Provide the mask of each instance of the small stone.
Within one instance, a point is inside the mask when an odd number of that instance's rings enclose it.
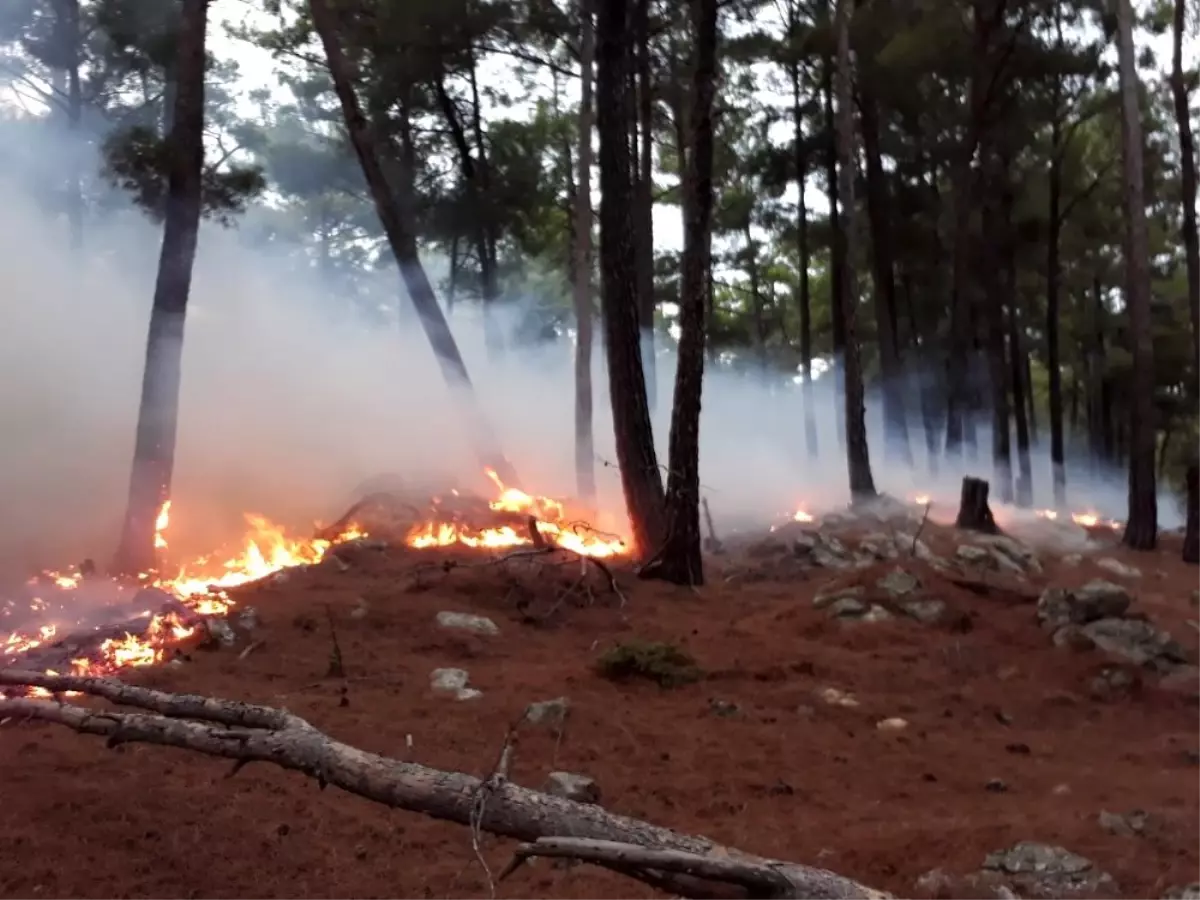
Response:
[[[1147,622],[1135,619],[1103,618],[1089,623],[1083,627],[1083,632],[1102,650],[1128,659],[1137,664],[1144,664],[1161,660],[1166,664],[1186,662],[1186,657],[1181,648],[1166,634]]]
[[[827,687],[817,691],[816,696],[824,702],[829,705],[839,706],[849,708],[857,707],[859,704],[856,698],[852,695],[833,687]]]
[[[369,612],[369,606],[364,597],[358,597],[355,606],[350,613],[350,618],[357,620],[365,619]]]
[[[955,552],[955,557],[961,561],[972,564],[978,564],[992,559],[992,554],[983,548],[972,545],[960,545]]]
[[[239,610],[236,615],[237,624],[242,629],[249,632],[257,630],[261,624],[258,613],[255,607],[251,606],[247,606]]]
[[[600,799],[600,791],[598,786],[592,778],[579,774],[559,771],[555,771],[548,774],[544,791],[548,794],[577,802],[593,804],[598,803]]]
[[[448,611],[440,611],[436,617],[436,622],[441,628],[464,630],[484,636],[495,636],[499,634],[499,628],[491,619],[486,617]]]
[[[842,597],[833,602],[829,607],[830,614],[836,618],[849,619],[860,618],[869,611],[869,605],[851,597]]]
[[[458,689],[455,693],[455,699],[459,701],[464,701],[477,699],[483,696],[482,691],[474,688],[466,687]]]
[[[1097,869],[1091,860],[1060,847],[1031,841],[1023,841],[1007,849],[988,854],[984,862],[984,869],[1001,872],[1011,877],[1018,888],[1022,888],[1026,894],[1033,893],[1042,896],[1062,896],[1068,893],[1078,896],[1097,896],[1114,893],[1118,890],[1110,875]]]
[[[829,607],[840,600],[848,598],[852,599],[860,597],[865,590],[860,586],[848,586],[850,587],[837,588],[826,591],[819,591],[813,598],[812,603],[815,608],[821,609]]]
[[[902,597],[920,588],[920,582],[915,576],[900,568],[896,568],[877,581],[876,586],[894,597]]]
[[[908,721],[899,717],[892,717],[881,720],[875,724],[878,731],[893,732],[902,730],[908,727]]]
[[[883,607],[878,605],[872,605],[868,611],[861,617],[861,621],[869,623],[873,623],[885,621],[893,618],[891,613]]]
[[[545,701],[530,703],[526,708],[524,715],[525,720],[532,724],[560,725],[565,721],[570,709],[570,700],[565,696]]]
[[[994,793],[1006,793],[1009,789],[1007,783],[998,778],[991,778],[985,784],[985,790]]]
[[[458,668],[439,668],[432,671],[430,675],[431,688],[436,691],[443,692],[456,693],[466,688],[469,680],[469,674],[466,670]]]
[[[217,618],[207,618],[205,624],[209,638],[213,642],[221,646],[230,647],[236,643],[237,637],[233,629],[225,619]]]
[[[1103,809],[1098,816],[1098,822],[1102,828],[1112,834],[1127,837],[1144,834],[1149,818],[1148,814],[1141,810],[1135,810],[1125,814],[1113,813]]]
[[[944,601],[933,599],[917,599],[902,602],[900,606],[904,613],[915,620],[925,624],[933,624],[939,621],[946,611],[946,605]]]
[[[1140,679],[1124,667],[1117,665],[1103,666],[1099,673],[1089,682],[1089,691],[1092,697],[1099,700],[1110,699],[1129,693],[1140,686]]]
[[[1200,883],[1192,883],[1184,886],[1174,886],[1168,889],[1163,896],[1163,900],[1200,900]]]
[[[1096,561],[1097,566],[1119,577],[1128,578],[1139,578],[1143,575],[1140,570],[1136,568],[1122,563],[1114,558],[1108,557],[1104,557]]]
[[[1051,793],[1056,796],[1065,796],[1071,793],[1071,789],[1069,785],[1065,783],[1059,783],[1052,789]]]
[[[709,709],[716,715],[723,718],[729,718],[737,715],[740,711],[740,707],[735,703],[717,698],[711,698],[709,701]]]

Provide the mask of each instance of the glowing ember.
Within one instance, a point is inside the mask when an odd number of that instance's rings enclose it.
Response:
[[[169,512],[171,504],[171,500],[165,500],[155,522],[155,549],[164,550],[168,547],[165,537],[165,532],[169,524]]]
[[[500,492],[497,499],[489,502],[489,508],[498,513],[518,514],[532,519],[540,537],[548,544],[555,544],[583,555],[600,558],[617,556],[628,552],[625,543],[615,536],[599,533],[579,523],[568,522],[564,504],[549,498],[533,496],[514,488],[506,487],[495,471],[489,468],[484,471]],[[531,546],[534,540],[528,530],[506,525],[482,528],[459,522],[431,521],[412,528],[406,538],[407,545],[418,549],[461,545],[467,547],[492,549]]]
[[[918,505],[925,506],[931,504],[931,497],[927,494],[919,494],[912,497],[912,502]]]
[[[793,521],[804,523],[810,523],[814,521],[814,517],[802,509],[798,509],[792,516]]]

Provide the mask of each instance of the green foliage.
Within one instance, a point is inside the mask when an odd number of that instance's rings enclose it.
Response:
[[[619,643],[600,656],[596,663],[597,672],[603,677],[613,681],[648,680],[665,689],[683,686],[701,680],[703,672],[689,654],[671,644],[660,642],[652,642],[636,639]]]

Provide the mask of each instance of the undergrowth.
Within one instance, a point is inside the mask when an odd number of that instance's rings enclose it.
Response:
[[[702,678],[704,673],[691,656],[672,644],[635,639],[627,642],[620,642],[600,656],[595,666],[600,676],[613,681],[624,681],[639,679],[651,681],[663,688],[673,688],[696,682]]]

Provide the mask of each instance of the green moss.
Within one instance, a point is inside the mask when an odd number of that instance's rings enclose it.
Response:
[[[650,680],[663,688],[673,688],[696,682],[702,678],[704,673],[691,656],[682,650],[668,643],[636,640],[619,643],[601,655],[596,664],[597,670],[602,677],[614,681],[626,681],[634,679]]]

